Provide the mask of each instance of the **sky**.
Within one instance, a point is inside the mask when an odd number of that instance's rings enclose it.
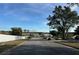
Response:
[[[33,31],[44,32],[48,32],[49,30],[49,26],[46,24],[48,23],[47,18],[51,13],[52,15],[52,9],[53,11],[56,5],[60,5],[64,6],[67,4],[61,4],[57,3],[59,4],[55,3],[23,3],[25,4],[21,3],[12,3],[14,4],[10,3],[9,4],[7,3],[3,3],[5,4],[1,3],[0,6],[0,30],[10,30],[11,27],[22,27],[20,28],[25,29]],[[78,9],[75,5],[72,9],[72,10],[76,9],[74,10],[78,11]],[[69,30],[72,31],[73,31],[73,29]]]

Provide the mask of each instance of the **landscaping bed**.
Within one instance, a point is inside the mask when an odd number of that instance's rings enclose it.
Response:
[[[1,42],[0,45],[0,53],[6,50],[18,45],[19,44],[25,41],[24,39],[20,39],[22,40],[17,40],[5,42]]]

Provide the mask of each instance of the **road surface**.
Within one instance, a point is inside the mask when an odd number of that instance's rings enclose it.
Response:
[[[4,55],[75,55],[79,54],[79,51],[73,48],[59,44],[52,41],[25,41],[23,44],[17,47],[5,52],[5,53],[2,54]]]

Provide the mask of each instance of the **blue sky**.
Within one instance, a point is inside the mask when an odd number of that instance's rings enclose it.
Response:
[[[45,4],[47,3],[41,4],[42,3],[37,4],[39,3],[34,4],[32,3],[26,4],[28,3],[24,4],[19,4],[21,3],[13,4],[9,4],[11,3],[7,4],[0,4],[0,30],[10,30],[11,27],[20,27],[24,29],[27,29],[35,31],[44,32],[42,31],[47,32],[49,31],[49,27],[45,24],[47,24],[47,19],[45,19],[49,16],[48,15],[52,13],[52,11],[56,5],[62,5],[63,6],[67,4],[58,4],[54,3],[56,4],[52,3],[48,4],[49,3]],[[75,9],[78,11],[76,7],[72,8]]]

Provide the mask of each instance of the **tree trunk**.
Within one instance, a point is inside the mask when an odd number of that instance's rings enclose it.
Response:
[[[66,30],[66,38],[65,39],[69,38],[68,37],[68,30]]]
[[[66,36],[65,31],[65,29],[63,29],[62,36],[63,41],[65,38],[65,34]]]

